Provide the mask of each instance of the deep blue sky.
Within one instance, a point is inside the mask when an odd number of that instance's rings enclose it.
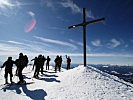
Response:
[[[93,24],[87,26],[87,52],[88,56],[87,58],[87,62],[93,64],[93,63],[106,64],[128,64],[133,65],[133,10],[133,0],[0,0],[0,54],[0,58],[5,60],[4,56],[5,57],[17,55],[21,52],[29,55],[27,56],[36,56],[41,53],[45,55],[49,55],[54,56],[58,54],[63,55],[67,54],[71,56],[73,63],[82,63],[82,59],[83,59],[82,55],[83,51],[82,46],[82,26],[74,29],[68,29],[68,26],[81,23],[82,21],[82,8],[86,7],[87,13],[87,20],[93,20],[98,18],[105,17],[105,22]],[[64,59],[65,62],[65,56]]]

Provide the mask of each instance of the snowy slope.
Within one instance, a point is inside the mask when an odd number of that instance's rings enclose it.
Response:
[[[26,68],[25,68],[24,72],[23,72],[25,76],[25,80],[28,82],[34,82],[36,83],[25,86],[27,85],[13,85],[9,87],[6,87],[6,91],[4,92],[2,88],[4,86],[0,86],[0,100],[31,100],[29,99],[38,100],[44,100],[42,99],[49,100],[133,100],[133,85],[117,78],[117,77],[109,75],[89,66],[88,68],[82,67],[84,66],[79,66],[73,69],[66,71],[68,70],[63,69],[62,72],[54,73],[52,66],[49,72],[44,72],[44,75],[39,75],[40,79],[37,80],[37,79],[32,78],[33,74],[33,71],[31,71],[31,67],[30,66]],[[3,69],[0,73],[0,84],[2,84],[4,83],[3,76]],[[18,78],[16,76],[12,78],[16,83],[18,80]],[[15,67],[13,70],[15,71]]]

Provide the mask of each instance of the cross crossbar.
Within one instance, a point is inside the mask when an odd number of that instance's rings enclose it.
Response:
[[[68,27],[69,29],[79,27],[77,26],[82,26],[95,23],[102,21],[106,20],[104,19],[106,18],[100,18],[98,19],[86,22],[84,22],[80,24],[73,25]]]
[[[86,26],[89,24],[91,24],[103,21],[105,20],[105,18],[101,18],[94,20],[90,21],[86,21],[86,15],[85,8],[83,8],[83,22],[79,24],[73,25],[68,27],[68,29],[75,28],[81,26],[83,26],[83,41],[84,55],[84,66],[86,66]]]

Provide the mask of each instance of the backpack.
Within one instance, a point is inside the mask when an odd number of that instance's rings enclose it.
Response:
[[[20,57],[19,61],[19,65],[23,67],[26,67],[28,63],[28,58],[25,54],[25,56]]]

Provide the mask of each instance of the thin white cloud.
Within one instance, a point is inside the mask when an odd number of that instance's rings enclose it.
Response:
[[[99,53],[95,54],[90,54],[92,53],[88,54],[85,56],[92,57],[133,57],[133,55],[129,54],[97,54]],[[48,53],[44,55],[48,55],[53,56],[60,55],[65,56],[65,55],[78,57],[79,56],[84,56],[83,53],[56,53],[52,52],[54,53]]]
[[[75,41],[73,39],[69,39],[70,42],[74,43]]]
[[[121,42],[119,40],[115,39],[111,39],[110,42],[112,43],[108,43],[109,48],[115,48],[119,46],[120,44],[121,46]]]
[[[82,42],[78,42],[72,39],[69,39],[69,41],[73,43],[82,47],[83,47],[83,43]],[[91,52],[91,47],[87,45],[86,44],[87,53],[88,51]]]
[[[33,36],[34,38],[39,39],[45,42],[50,43],[61,45],[70,47],[74,49],[76,49],[78,48],[74,45],[68,42],[61,41],[52,39],[45,38],[43,37]]]
[[[133,44],[133,39],[131,41]]]
[[[87,51],[88,49],[87,53],[88,51],[91,52],[91,47],[87,45],[86,46]],[[81,42],[77,42],[78,45],[83,47],[83,43]]]
[[[0,43],[0,56],[5,55],[9,56],[12,55],[17,55],[21,52],[22,52],[29,55],[34,55],[32,56],[36,55],[35,56],[39,54],[43,54],[42,53],[45,55],[54,56],[59,55],[66,56],[64,55],[75,56],[83,56],[83,53],[71,53],[67,52],[69,53],[65,53],[55,52],[57,53],[53,52],[48,52],[44,50],[43,49],[37,52],[34,52],[31,50],[35,48],[40,49],[35,45],[31,45],[33,46],[28,48],[31,48],[29,50],[25,49],[27,50],[23,49],[28,47],[23,46],[22,48],[16,45],[14,46],[14,44],[19,44],[19,45],[22,44],[23,44],[23,43],[12,41],[10,41],[10,43],[14,43],[13,45],[6,43]],[[98,54],[87,54],[87,56],[89,56],[94,57],[92,56],[96,57],[94,56],[103,57],[133,57],[133,55],[131,54],[117,54],[119,53],[111,54],[107,53],[109,54],[100,54],[96,53]]]
[[[61,21],[66,22],[70,22],[70,20],[66,19],[62,18],[64,17],[58,16],[56,18]]]
[[[7,44],[5,43],[0,43],[0,56],[4,59],[1,59],[1,61],[5,61],[5,59],[8,59],[4,57],[13,56],[18,57],[18,55],[21,51],[22,52],[28,56],[30,60],[31,57],[34,57],[40,54],[42,54],[46,56],[48,55],[51,56],[61,55],[63,56],[67,55],[69,56],[78,58],[83,56],[83,53],[74,53],[66,52],[68,53],[57,52],[53,51],[55,52],[47,52],[43,50],[42,52],[41,50],[37,52],[33,52],[32,49],[36,48],[39,49],[39,48],[33,45],[33,47],[28,47],[31,49],[29,50],[25,49],[27,50],[23,49],[27,47],[23,47],[21,48],[16,45],[14,45],[15,44],[23,44],[24,43],[14,41],[10,41],[10,43],[14,43],[13,45]],[[133,55],[131,54],[87,54],[88,57],[120,57],[129,58],[129,57],[133,58]],[[75,64],[77,61],[76,59]],[[74,64],[74,61],[73,62]]]
[[[95,41],[91,41],[92,45],[95,46],[101,46],[101,41],[99,40],[93,40]]]
[[[33,55],[37,54],[42,53],[48,53],[49,51],[48,52],[45,48],[44,50],[44,45],[40,45],[40,43],[38,46],[38,43],[33,43],[35,42],[30,43],[32,42],[23,43],[15,41],[1,41],[0,46],[0,55],[16,55],[21,52],[23,52],[27,54],[35,54]]]
[[[82,14],[82,8],[77,5],[77,4],[72,1],[74,0],[61,0],[59,1],[55,0],[57,1],[51,0],[41,0],[41,4],[44,4],[48,7],[53,9],[54,10],[60,6],[64,7],[65,8],[70,8],[71,11],[73,11],[71,12],[75,14],[78,13]],[[91,10],[87,11],[86,10],[86,14],[88,18],[90,18],[94,19],[95,18]],[[63,18],[63,20],[64,20],[64,19]],[[65,19],[65,21],[66,21],[66,20]]]
[[[21,3],[17,0],[0,0],[0,8],[6,10],[7,9],[11,9],[16,7],[20,7]]]
[[[26,40],[22,40],[30,44],[33,44],[43,46],[52,48],[53,47],[49,44],[42,42],[34,41]]]
[[[82,11],[82,9],[71,0],[64,0],[64,1],[60,3],[63,7],[68,8],[70,8],[71,9],[73,13],[81,13]]]
[[[87,12],[87,17],[90,18],[94,19],[95,18],[91,10],[90,10],[88,11]]]
[[[31,11],[26,12],[32,17],[36,16],[35,15],[35,13]]]
[[[60,52],[57,51],[56,53],[55,49],[53,53],[52,51],[47,51],[43,49],[45,48],[40,48],[42,47],[38,45],[27,41],[27,43],[23,43],[15,41],[6,41],[8,42],[1,41],[0,44],[0,55],[1,57],[14,56],[18,57],[18,55],[21,51],[22,52],[27,55],[29,56],[27,57],[34,57],[40,54],[42,54],[46,56],[48,55],[51,56],[61,55],[63,56],[67,55],[70,56],[74,56],[78,58],[84,55],[82,54],[84,53],[72,53],[68,52],[64,53]],[[117,54],[119,53],[111,54],[97,54],[99,53],[95,54],[91,54],[91,53],[89,54],[88,52],[87,56],[90,57],[123,57],[125,58],[129,57],[127,58],[132,57],[133,59],[133,55],[131,54]],[[28,45],[32,45],[30,46],[22,46],[27,44]],[[80,42],[79,44],[81,44]],[[1,60],[2,62],[2,59]]]
[[[11,45],[3,43],[0,43],[0,47],[1,49],[0,50],[7,51],[18,51],[19,49],[19,48],[11,46]]]
[[[10,42],[11,46],[14,45],[18,47],[25,47],[23,48],[28,47],[32,47],[32,45],[31,45],[27,43],[28,44],[24,43],[23,43],[15,41],[7,41],[8,43],[7,42],[8,46]]]
[[[71,0],[62,0],[64,1],[60,2],[60,6],[61,5],[66,8],[70,8],[73,14],[74,13],[81,13],[82,15],[82,8],[81,8],[75,3]],[[87,11],[87,17],[91,18],[95,18],[94,17],[91,10],[89,11]]]
[[[58,30],[62,30],[65,31],[67,29],[58,27],[53,26],[55,27],[48,27],[48,29]]]
[[[0,8],[4,9],[13,7],[14,6],[16,5],[12,3],[11,0],[0,0]]]
[[[10,9],[14,7],[27,6],[32,5],[36,5],[41,3],[36,1],[37,2],[28,2],[21,0],[22,1],[18,0],[0,0],[0,8],[5,9],[9,8]],[[42,0],[42,1],[43,1],[44,0]]]
[[[5,43],[0,43],[0,55],[15,55],[15,53],[18,53],[23,50],[19,49],[21,48],[15,47],[13,46]]]
[[[83,46],[83,43],[81,42],[77,42],[78,45]]]
[[[23,43],[14,41],[7,41],[7,42],[20,45],[25,45]]]
[[[20,3],[16,0],[0,0],[0,15],[5,16],[15,15],[17,10],[17,8],[21,7],[18,5]]]
[[[20,10],[21,6],[26,6],[40,4],[39,2],[34,2],[30,3],[25,1],[24,3],[24,1],[16,0],[0,0],[0,15],[4,16],[8,16],[7,17],[11,15],[16,15],[16,14],[18,10],[18,7]],[[32,16],[33,18],[34,15],[35,14],[30,12],[30,16]]]
[[[46,5],[48,7],[53,9],[54,11],[55,7],[55,4],[53,4],[57,1],[51,0],[41,0],[41,5]]]
[[[53,6],[52,0],[50,3],[50,0],[45,0],[45,2],[47,6],[48,7],[52,7],[53,9],[54,4]]]

